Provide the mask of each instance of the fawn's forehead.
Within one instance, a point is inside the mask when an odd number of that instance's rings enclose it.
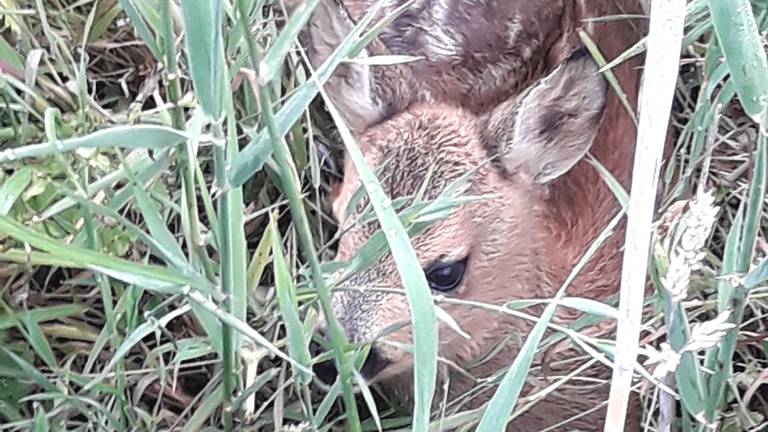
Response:
[[[410,196],[420,189],[426,187],[425,199],[433,198],[438,194],[451,182],[477,167],[487,156],[481,145],[476,125],[476,118],[471,114],[453,107],[437,107],[417,106],[416,108],[400,114],[372,128],[361,137],[361,143],[370,163],[377,171],[378,177],[385,192],[391,198]]]
[[[422,201],[433,200],[453,182],[469,172],[475,170],[468,181],[471,185],[481,182],[491,168],[490,164],[478,167],[488,158],[480,143],[473,116],[455,109],[443,110],[421,108],[404,113],[372,128],[360,137],[360,143],[368,163],[374,170],[385,194],[395,202],[405,201],[400,210],[412,204],[416,194],[423,190]],[[350,173],[352,166],[348,160],[347,172],[342,193],[335,202],[337,217],[352,224],[342,237],[341,248],[349,252],[358,247],[380,228],[375,218],[363,224],[355,224],[361,214],[372,212],[366,194],[360,190],[362,186],[356,174]],[[428,260],[440,257],[446,249],[457,250],[452,243],[465,244],[464,233],[471,217],[461,205],[450,217],[436,222],[424,232],[413,239],[413,244],[422,259]]]

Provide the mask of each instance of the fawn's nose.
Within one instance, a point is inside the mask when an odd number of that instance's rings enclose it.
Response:
[[[337,371],[334,364],[334,359],[324,361],[313,364],[313,373],[324,383],[331,386],[335,380],[337,375]],[[310,353],[312,357],[316,357],[326,352],[322,345],[313,340],[312,340],[309,347]],[[325,326],[321,326],[316,329],[316,333],[322,340],[327,341]]]
[[[382,353],[381,350],[375,346],[372,346],[366,359],[360,371],[361,375],[368,380],[372,379],[390,363]],[[322,382],[328,385],[332,385],[335,381],[338,375],[334,359],[330,359],[313,365],[313,372]],[[319,344],[313,341],[310,344],[310,352],[313,357],[321,355],[326,350]],[[317,331],[324,337],[325,333],[324,328]]]
[[[322,382],[328,385],[332,385],[336,379],[338,374],[333,359],[332,359],[313,364],[313,372]],[[310,352],[313,357],[320,355],[325,351],[321,345],[313,341],[310,344]]]

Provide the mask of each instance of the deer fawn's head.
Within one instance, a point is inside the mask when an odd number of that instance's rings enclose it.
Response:
[[[547,255],[556,252],[549,249],[547,228],[540,222],[546,217],[543,199],[547,184],[566,172],[585,155],[597,133],[605,97],[605,84],[591,58],[582,57],[570,59],[520,97],[502,104],[485,116],[479,117],[452,106],[420,102],[378,123],[372,123],[356,135],[370,167],[379,167],[384,163],[380,180],[386,193],[392,198],[414,195],[431,169],[426,198],[434,198],[448,184],[471,170],[478,169],[470,180],[469,193],[473,195],[494,195],[490,199],[459,206],[448,218],[439,221],[411,240],[431,288],[436,292],[461,299],[497,304],[520,298],[545,296],[549,291],[546,270]],[[376,289],[400,289],[400,279],[391,256],[385,256],[377,264],[347,282],[356,289],[338,292],[333,298],[334,311],[348,338],[354,341],[372,341],[386,328],[411,318],[404,295]],[[498,320],[484,321],[479,310],[457,306],[445,309],[473,339],[467,341],[448,329],[441,331],[441,356],[460,363],[483,353],[502,336]],[[376,226],[355,224],[359,211],[353,211],[346,217],[349,201],[361,185],[352,162],[346,160],[344,180],[333,200],[334,213],[345,232],[339,241],[338,260],[350,259],[373,233]],[[405,328],[378,341],[363,371],[370,378],[401,372],[409,368],[409,356],[390,342],[409,343],[409,331]],[[348,110],[344,114],[355,122],[363,122],[354,111]],[[482,164],[494,153],[499,153],[497,164]]]
[[[606,97],[606,85],[594,61],[580,49],[542,80],[484,114],[477,115],[452,104],[434,101],[409,75],[407,66],[371,67],[361,63],[349,63],[342,66],[326,85],[328,95],[356,137],[370,167],[381,167],[380,183],[391,199],[413,195],[428,176],[426,199],[435,198],[445,186],[473,169],[468,192],[472,195],[491,195],[489,199],[462,205],[411,240],[432,291],[457,299],[498,305],[514,299],[546,296],[554,291],[548,282],[547,259],[554,251],[546,223],[541,222],[547,217],[546,193],[548,184],[570,170],[589,149],[598,132]],[[366,379],[385,380],[409,375],[412,357],[402,348],[411,342],[409,325],[381,337],[384,330],[410,321],[408,306],[392,256],[387,254],[374,265],[351,278],[333,297],[333,310],[348,339],[355,342],[376,341],[362,372]],[[446,326],[440,326],[440,356],[459,365],[491,351],[507,333],[519,331],[522,337],[530,326],[527,322],[499,319],[498,315],[460,305],[449,305],[444,308],[470,337],[469,341]],[[340,239],[337,260],[345,261],[352,257],[377,229],[375,224],[356,224],[362,204],[347,214],[351,199],[361,186],[353,164],[347,157],[344,180],[333,196],[333,211],[344,232]],[[350,28],[342,16],[327,12],[324,17],[314,17],[311,49],[323,58]]]

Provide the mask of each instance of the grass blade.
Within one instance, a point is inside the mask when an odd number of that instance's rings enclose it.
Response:
[[[309,0],[301,3],[294,11],[280,34],[273,43],[259,66],[260,80],[265,83],[273,80],[279,72],[287,54],[301,29],[306,23],[320,0]]]
[[[211,284],[203,278],[194,276],[186,277],[176,274],[168,269],[162,267],[135,263],[105,255],[97,252],[71,245],[64,244],[29,229],[5,216],[0,216],[0,233],[6,233],[20,241],[58,256],[65,257],[75,263],[106,274],[130,284],[134,284],[160,292],[175,294],[181,293],[181,287],[188,285],[208,294],[219,296],[215,293]]]
[[[31,181],[32,175],[32,170],[28,168],[22,168],[16,172],[0,186],[0,215],[7,215],[15,202],[27,187]]]
[[[359,48],[355,42],[381,8],[383,2],[379,0],[369,10],[340,45],[316,71],[313,77],[296,89],[291,97],[286,101],[281,110],[274,115],[276,128],[279,135],[284,136],[298,120],[318,93],[321,85],[328,80],[335,69],[342,61]],[[232,162],[231,172],[229,177],[232,186],[239,186],[246,182],[254,172],[260,169],[268,157],[271,146],[270,142],[271,138],[268,129],[264,128],[252,136],[252,140],[238,155]]]
[[[4,314],[0,315],[0,331],[15,327],[18,321],[25,322],[33,322],[37,323],[80,315],[88,309],[84,306],[72,304],[73,305],[62,305],[38,308],[15,313],[15,317]]]
[[[768,62],[749,0],[708,0],[709,7],[715,32],[730,70],[741,103],[746,113],[764,128],[768,128],[766,113],[768,109],[768,82],[765,78],[768,74]]]
[[[678,71],[686,10],[686,2],[681,0],[657,0],[652,5],[643,83],[640,96],[639,123],[634,162],[622,267],[619,311],[620,315],[616,335],[616,350],[607,415],[604,428],[606,432],[624,430],[634,368],[636,360],[648,266],[653,214],[657,193],[658,174],[664,149]]]
[[[309,367],[311,357],[308,348],[308,342],[305,335],[303,325],[299,315],[295,287],[291,278],[291,274],[282,251],[281,240],[273,217],[270,226],[272,242],[273,260],[275,275],[275,286],[281,312],[285,323],[288,339],[289,352],[292,358],[296,359],[302,366]],[[299,373],[297,381],[302,385],[306,385],[311,377],[304,373]]]
[[[133,190],[137,205],[152,236],[155,241],[155,245],[161,248],[163,255],[168,258],[173,265],[181,269],[186,268],[188,264],[182,251],[170,232],[162,219],[158,210],[144,190],[138,186],[134,186]]]
[[[129,126],[117,126],[95,132],[82,137],[71,138],[53,142],[30,145],[18,148],[13,148],[0,151],[0,163],[12,162],[27,158],[47,156],[80,149],[117,147],[126,148],[162,149],[168,147],[177,145],[188,138],[183,132],[168,127],[152,125],[131,125]]]
[[[223,71],[223,65],[220,57],[222,50],[221,27],[223,3],[216,0],[182,0],[181,5],[186,30],[185,34],[186,50],[190,71],[196,94],[204,111],[212,118],[218,119],[222,111]]]
[[[328,109],[337,125],[349,157],[353,162],[372,204],[392,253],[409,305],[413,327],[414,367],[414,410],[413,431],[428,431],[431,405],[435,389],[438,336],[437,319],[430,290],[418,259],[410,243],[409,236],[375,175],[369,166],[349,129],[345,127],[341,116],[323,90],[321,91]]]

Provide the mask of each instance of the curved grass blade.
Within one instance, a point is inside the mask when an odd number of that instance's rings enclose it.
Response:
[[[335,69],[346,57],[360,49],[358,41],[360,35],[371,22],[381,8],[383,2],[379,0],[370,9],[345,39],[329,57],[315,72],[312,78],[297,88],[280,110],[274,116],[275,123],[280,136],[284,136],[298,120],[318,93],[321,85],[328,80]],[[233,159],[229,179],[232,187],[240,186],[248,180],[254,172],[260,169],[271,153],[270,134],[266,127],[251,135],[251,142]],[[370,33],[376,32],[375,27]]]
[[[163,255],[169,259],[171,264],[181,269],[185,268],[189,265],[182,251],[165,223],[162,219],[158,210],[144,190],[138,186],[134,186],[133,190],[136,203],[144,218],[145,223],[155,241],[155,245],[161,248]]]
[[[768,280],[768,258],[766,258],[753,270],[749,273],[745,279],[744,284],[747,289],[751,289],[756,287],[758,285],[764,283]]]
[[[61,305],[46,307],[42,307],[24,311],[16,312],[15,317],[4,314],[0,315],[0,331],[8,329],[16,326],[18,321],[27,322],[27,320],[38,323],[48,321],[56,320],[56,319],[80,315],[88,309],[87,307],[74,304],[69,305]]]
[[[291,46],[302,28],[306,23],[320,0],[309,0],[301,3],[294,11],[286,24],[262,60],[259,66],[260,80],[265,83],[273,80],[277,75]]]
[[[128,148],[161,149],[177,145],[187,139],[187,135],[182,132],[168,127],[152,125],[131,125],[129,126],[118,126],[97,131],[87,135],[53,142],[29,145],[24,147],[7,149],[0,152],[0,163],[12,162],[27,158],[48,156],[80,149],[117,147]]]
[[[104,379],[120,360],[126,356],[134,346],[147,336],[154,332],[161,327],[165,327],[170,321],[190,311],[189,304],[185,306],[175,309],[159,319],[152,319],[145,322],[138,327],[129,335],[124,340],[121,345],[117,348],[109,362],[101,371],[98,376],[94,378],[85,386],[84,390],[90,389]]]
[[[392,253],[409,305],[413,327],[414,367],[414,412],[413,431],[428,431],[431,405],[436,385],[438,336],[437,320],[431,292],[417,257],[411,245],[408,234],[375,175],[369,166],[349,129],[345,127],[341,115],[321,88],[321,93],[328,109],[337,125],[348,155],[353,162],[372,204]]]

